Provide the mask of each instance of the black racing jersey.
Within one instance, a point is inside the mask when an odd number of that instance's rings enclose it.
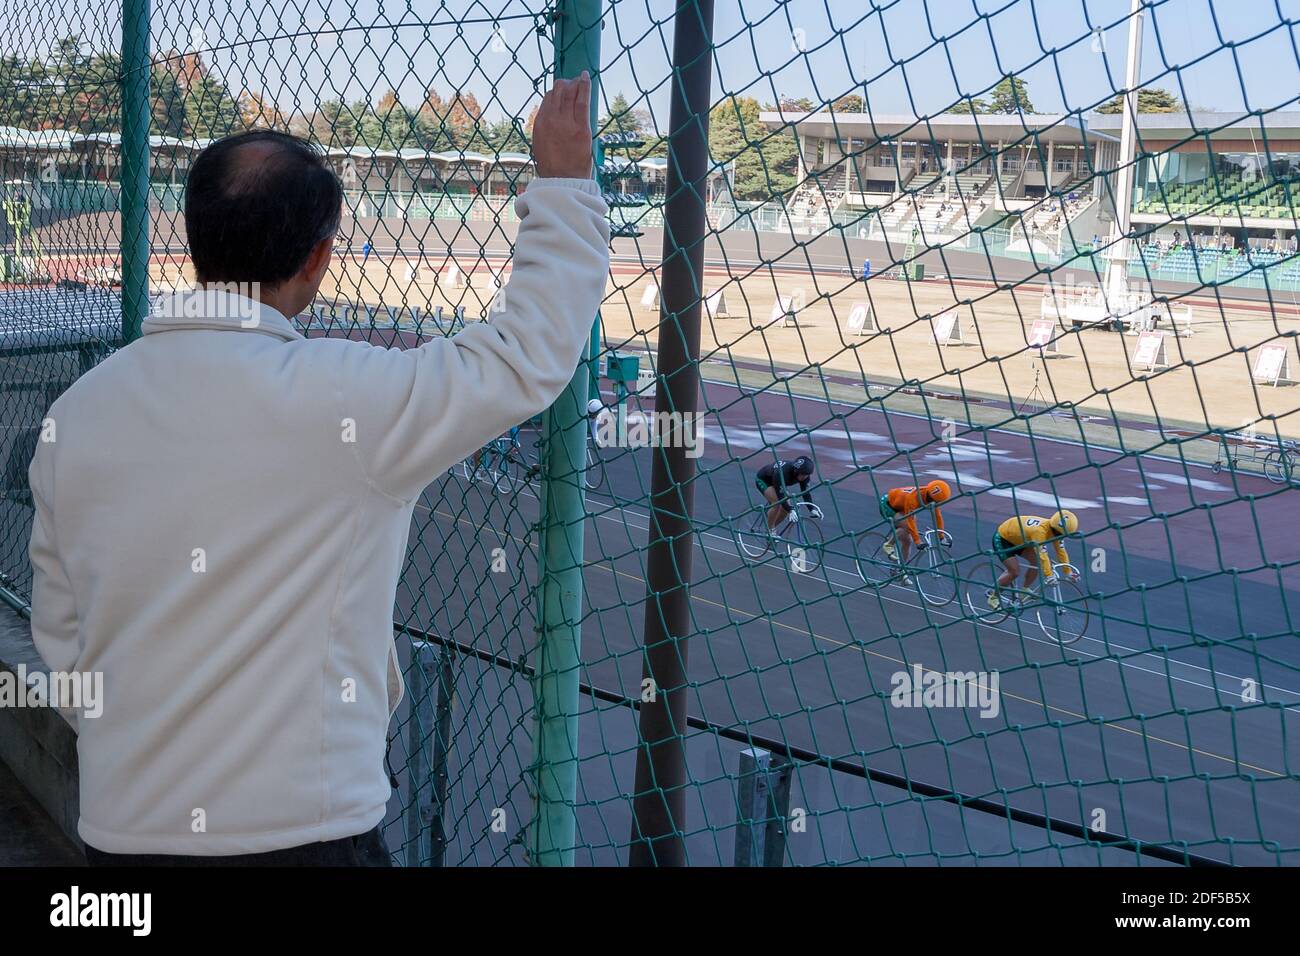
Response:
[[[773,464],[766,465],[757,472],[757,478],[767,484],[775,487],[784,494],[788,489],[797,484],[802,492],[802,498],[805,502],[812,503],[812,498],[809,490],[810,484],[810,478],[799,478],[792,463],[779,460]]]

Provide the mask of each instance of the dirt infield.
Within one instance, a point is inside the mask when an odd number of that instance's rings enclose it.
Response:
[[[1286,344],[1293,375],[1300,376],[1296,345],[1300,322],[1291,308],[1274,312],[1255,303],[1201,299],[1194,304],[1190,335],[1164,334],[1166,368],[1138,366],[1132,361],[1140,337],[1097,328],[1074,332],[1055,325],[1055,352],[1042,353],[1026,344],[1032,326],[1040,317],[1041,291],[999,289],[937,279],[916,283],[876,275],[867,284],[845,276],[762,274],[736,280],[720,269],[706,274],[706,290],[723,292],[703,318],[701,357],[787,374],[815,366],[838,378],[875,383],[916,382],[928,391],[1021,405],[1032,396],[1048,403],[1068,403],[1101,418],[1122,417],[1195,432],[1213,428],[1240,428],[1259,421],[1259,430],[1300,438],[1300,387],[1254,384],[1250,374],[1260,346],[1271,341]],[[426,267],[410,272],[405,258],[350,256],[337,259],[321,289],[324,297],[401,308],[463,307],[469,322],[485,316],[495,291],[490,282],[501,262],[465,264],[475,272],[455,279]],[[602,313],[607,347],[653,350],[658,336],[659,305],[645,298],[651,277],[615,275]],[[847,326],[857,304],[869,304],[880,330],[858,333]],[[933,318],[953,309],[958,317],[950,345],[936,342]],[[154,281],[168,286],[190,270],[178,262],[153,266]],[[774,309],[778,292],[795,315],[787,322]]]

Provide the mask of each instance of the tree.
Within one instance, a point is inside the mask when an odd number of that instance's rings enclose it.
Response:
[[[1137,112],[1142,113],[1171,113],[1180,111],[1183,107],[1178,98],[1168,91],[1160,88],[1142,88],[1137,91]],[[1100,114],[1119,114],[1123,111],[1124,94],[1117,94],[1113,99],[1097,108],[1096,112]]]
[[[970,97],[961,99],[943,112],[950,114],[979,115],[992,112],[988,103],[980,97]]]
[[[90,133],[120,130],[120,59],[112,55],[89,56],[81,51],[82,43],[79,37],[71,35],[58,41],[42,72],[49,81],[42,84],[47,92],[37,104],[36,119],[40,125]]]
[[[450,121],[450,114],[457,97],[445,102],[431,85],[426,91],[424,99],[417,111],[417,126],[422,146],[427,150],[434,152],[448,151],[462,148],[462,144],[457,141],[457,132]]]
[[[184,100],[187,127],[190,135],[195,138],[218,138],[242,129],[239,105],[231,95],[224,82],[219,78],[205,72],[203,77],[189,88]]]
[[[761,106],[751,97],[729,96],[714,107],[710,115],[709,149],[713,162],[723,165],[734,162],[734,195],[739,200],[767,200],[792,188],[797,167],[797,149],[792,127],[785,125],[775,127],[775,132],[760,121]],[[797,105],[784,107],[789,111],[797,111],[803,108]]]
[[[863,97],[859,94],[848,94],[839,98],[830,104],[830,110],[833,112],[848,113],[865,113],[865,103]]]
[[[457,92],[447,103],[446,123],[450,128],[453,140],[457,146],[463,149],[473,149],[487,145],[482,125],[482,110],[473,94]]]
[[[322,102],[308,119],[309,136],[327,148],[336,147],[349,147],[356,144],[358,133],[358,118],[349,107],[340,100],[335,99]]]
[[[530,144],[526,138],[524,129],[519,126],[516,119],[506,117],[489,125],[486,129],[486,137],[493,150],[498,153],[513,152],[527,154],[530,150]]]
[[[237,98],[241,125],[246,129],[287,129],[287,123],[276,104],[261,93],[245,90]]]
[[[775,126],[760,125],[763,134],[756,144],[762,156],[768,197],[789,192],[795,187],[798,170],[799,146],[796,128],[789,123]],[[787,113],[792,111],[792,101],[783,100],[781,109]],[[802,104],[811,102],[804,100],[796,100],[793,105],[803,108]]]
[[[607,113],[598,120],[597,135],[604,136],[621,134],[630,138],[644,138],[653,133],[653,122],[649,113],[643,109],[634,109],[628,102],[624,95],[620,92],[610,101]]]
[[[1007,75],[992,90],[988,112],[996,114],[1033,114],[1035,110],[1028,96],[1027,85],[1018,77]]]
[[[390,90],[383,94],[375,106],[361,102],[354,107],[356,134],[356,145],[363,145],[372,149],[397,150],[412,148],[423,148],[426,132],[417,113],[410,111],[402,104],[394,91]]]
[[[155,67],[152,72],[151,85],[151,131],[160,135],[181,138],[187,136],[185,97],[174,73],[162,67]]]

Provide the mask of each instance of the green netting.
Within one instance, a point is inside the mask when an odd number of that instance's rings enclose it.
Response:
[[[687,684],[653,690],[687,699],[680,832],[688,863],[977,865],[1296,864],[1300,848],[1295,722],[1300,683],[1295,361],[1300,315],[1295,203],[1300,174],[1294,23],[1270,2],[1145,3],[1134,160],[1122,148],[1129,0],[832,3],[792,0],[721,6],[714,13],[706,176],[680,186],[670,116],[674,20],[702,28],[697,3],[548,4],[538,0],[217,5],[157,0],[150,19],[149,288],[160,292],[190,281],[181,210],[187,164],[208,139],[260,125],[289,129],[326,149],[347,193],[336,258],[303,330],[406,348],[485,319],[509,272],[533,112],[558,63],[568,76],[599,46],[599,180],[612,209],[612,268],[589,372],[604,410],[586,425],[554,411],[501,438],[430,485],[418,506],[394,616],[410,693],[392,733],[389,847],[406,864],[527,864],[558,837],[538,810],[538,781],[573,765],[539,746],[540,691],[556,667],[542,647],[564,623],[544,613],[543,585],[575,564],[544,560],[546,536],[583,531],[576,791],[561,800],[577,819],[569,850],[576,864],[623,864],[632,843],[651,505],[656,356],[685,316],[663,311],[659,287],[672,186],[704,204],[704,268],[686,291],[702,313]],[[4,165],[0,575],[19,603],[29,595],[27,468],[44,409],[74,377],[121,343],[123,250],[122,8],[19,1],[0,16],[0,158]],[[1081,580],[992,609],[994,534],[1005,519],[1064,508],[1081,520],[1066,546]],[[936,478],[953,488],[942,514],[952,547],[937,544],[907,576],[882,555],[881,494]],[[753,531],[763,515],[757,470],[805,453],[816,459],[812,512],[774,542]],[[585,486],[585,514],[545,513],[546,487]],[[554,436],[570,426],[592,429],[584,461],[565,461]],[[620,386],[610,373],[622,357],[649,374]],[[1127,232],[1114,226],[1129,172]],[[612,420],[628,433],[602,448]],[[667,229],[669,251],[690,243]]]

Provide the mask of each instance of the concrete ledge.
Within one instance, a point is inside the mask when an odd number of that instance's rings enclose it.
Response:
[[[80,849],[84,846],[77,833],[79,813],[79,779],[75,731],[55,709],[46,707],[0,707],[0,759],[67,837]],[[19,663],[24,665],[27,673],[47,671],[32,643],[29,621],[6,605],[0,605],[0,668],[16,675]]]

